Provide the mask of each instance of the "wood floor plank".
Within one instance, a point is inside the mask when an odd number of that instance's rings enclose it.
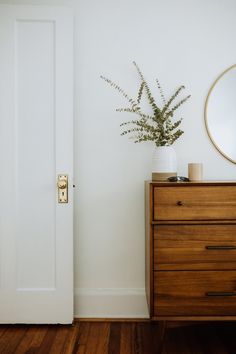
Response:
[[[86,348],[90,331],[90,323],[88,322],[81,322],[83,323],[79,323],[77,327],[77,333],[76,338],[74,343],[73,354],[85,354],[86,352]]]
[[[49,352],[49,354],[61,354],[63,353],[65,344],[70,330],[71,326],[65,326],[61,325],[63,326],[58,326],[58,327],[53,343]]]
[[[0,325],[0,337],[4,334],[7,329],[7,326],[5,325]]]
[[[107,354],[108,347],[108,343],[110,328],[110,324],[106,322],[102,323],[96,322],[87,323],[89,322],[80,322],[78,329],[78,334],[75,343],[74,347],[73,354],[87,354],[91,353],[102,354]]]
[[[55,339],[58,328],[57,326],[48,326],[48,328],[46,334],[43,339],[41,344],[37,350],[37,354],[49,354],[50,351]]]
[[[154,354],[161,354],[163,350],[163,346],[166,334],[166,324],[162,322],[155,322],[150,324],[150,330],[149,328],[150,334],[150,344]]]
[[[32,345],[32,343],[35,343],[36,339],[38,344],[38,338],[39,328],[36,326],[31,326],[29,327],[28,327],[22,339],[19,343],[16,349],[14,354],[23,354],[27,352]],[[44,331],[44,335],[46,332],[47,331]]]
[[[120,353],[129,354],[135,354],[134,347],[134,330],[135,324],[133,323],[122,323],[121,325],[121,329],[120,348]]]
[[[140,347],[136,348],[137,353],[144,354],[157,354],[162,353],[162,348],[163,346],[161,341],[164,339],[162,337],[163,333],[161,333],[161,338],[160,335],[160,331],[159,324],[142,324],[139,326],[137,326],[137,330],[139,334],[138,334],[140,339],[136,342],[140,345],[138,346]]]
[[[100,323],[99,329],[97,346],[96,350],[96,354],[108,354],[108,347],[110,331],[110,324],[108,323]]]
[[[33,337],[29,347],[28,350],[26,350],[25,354],[35,354],[39,348],[43,340],[46,335],[48,328],[48,326],[46,325],[41,325],[39,326],[35,326],[36,330],[37,329],[35,334]],[[32,326],[28,327],[31,328]]]
[[[0,338],[0,354],[14,354],[17,347],[20,341],[21,341],[27,330],[28,329],[24,326],[9,326]]]
[[[111,323],[110,326],[109,344],[108,347],[108,354],[120,354],[120,350],[121,332],[121,323]]]
[[[94,353],[99,354],[107,354],[108,350],[108,342],[109,336],[110,330],[109,332],[110,325],[105,323],[90,323],[89,337],[88,337],[86,346],[86,350],[84,354]]]
[[[0,326],[0,354],[155,354],[159,353],[160,345],[159,336],[161,328],[159,323],[139,322],[88,322],[83,321],[69,326],[57,325],[53,326],[49,325],[33,325],[29,326],[25,325],[12,325]],[[228,323],[213,322],[211,323],[202,323],[180,326],[173,326],[166,329],[164,340],[164,347],[161,354],[236,354],[236,343],[235,339],[236,327],[236,322]]]
[[[76,343],[77,338],[79,329],[79,323],[76,323],[71,326],[67,337],[63,347],[62,354],[72,354],[74,350]]]

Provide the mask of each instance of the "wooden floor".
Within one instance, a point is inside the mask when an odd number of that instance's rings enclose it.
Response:
[[[24,325],[0,326],[0,354],[20,354],[24,353],[31,354],[35,353],[40,354],[119,354],[156,354],[158,345],[157,340],[157,325],[146,322],[79,322],[72,326],[49,326],[43,325],[37,326],[33,325],[29,326]],[[164,342],[163,354],[236,354],[236,323],[224,323],[204,323],[178,327],[171,327],[166,330]]]

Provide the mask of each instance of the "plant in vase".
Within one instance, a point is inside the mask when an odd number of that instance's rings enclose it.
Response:
[[[184,133],[179,127],[183,118],[173,121],[174,115],[177,109],[189,99],[190,95],[183,98],[176,102],[176,99],[185,87],[181,85],[168,100],[166,100],[159,82],[156,78],[157,87],[162,101],[162,106],[158,105],[152,94],[149,86],[136,62],[132,62],[136,68],[140,78],[140,84],[136,98],[132,98],[118,85],[109,79],[103,76],[100,77],[107,82],[112,87],[125,97],[128,102],[129,107],[115,109],[120,112],[134,113],[137,118],[123,123],[120,125],[123,129],[121,135],[132,134],[135,143],[146,141],[153,141],[155,144],[155,148],[152,161],[153,163],[152,169],[153,175],[153,179],[159,179],[166,178],[171,175],[175,175],[177,168],[175,151],[172,146],[175,141]],[[144,93],[146,93],[146,96],[152,112],[148,114],[141,109],[141,105]]]

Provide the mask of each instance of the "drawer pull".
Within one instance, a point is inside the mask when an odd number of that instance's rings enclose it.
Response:
[[[211,297],[224,296],[232,297],[230,296],[236,296],[236,292],[208,292],[204,295]]]
[[[177,204],[178,206],[182,206],[183,204],[183,202],[182,201],[178,201]]]
[[[208,250],[235,250],[236,248],[236,246],[228,246],[224,245],[226,246],[206,246],[205,248]]]

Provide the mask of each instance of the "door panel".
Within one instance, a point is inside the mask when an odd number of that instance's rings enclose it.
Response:
[[[4,186],[1,194],[0,249],[0,323],[71,323],[73,319],[73,156],[73,25],[71,9],[39,6],[14,6],[0,5],[0,49],[3,54],[0,59],[0,135],[1,146],[0,159],[2,173],[0,179]],[[63,173],[69,175],[69,202],[65,204],[58,204],[57,192],[57,175]]]
[[[20,236],[17,240],[18,276],[18,288],[55,288],[55,282],[55,191],[55,177],[56,173],[55,164],[55,104],[54,100],[55,90],[54,62],[55,52],[54,23],[46,21],[16,21],[15,41],[16,71],[15,75],[17,100],[16,117],[16,163],[17,185],[17,229]]]

